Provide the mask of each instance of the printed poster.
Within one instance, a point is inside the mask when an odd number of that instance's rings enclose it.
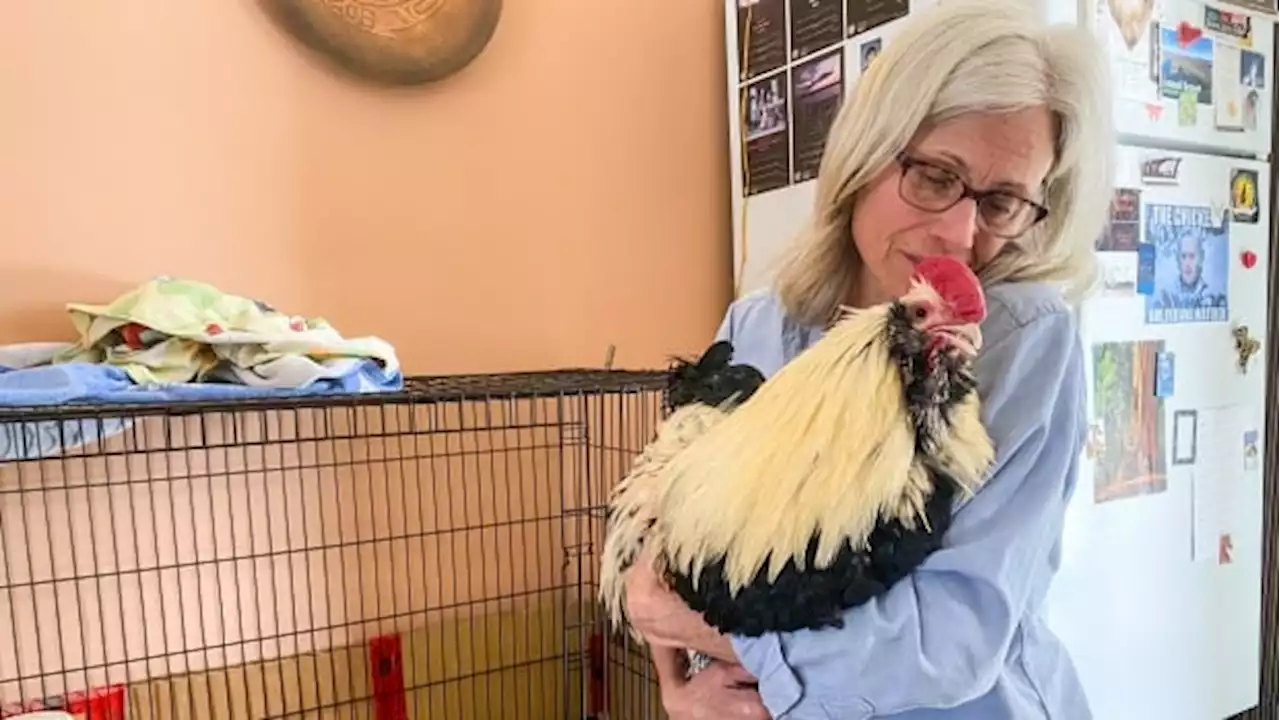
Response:
[[[844,65],[843,50],[837,49],[832,52],[795,66],[791,71],[792,80],[794,181],[801,182],[816,178],[829,131],[842,102]]]
[[[744,117],[743,137],[745,146],[742,164],[744,193],[751,195],[787,186],[791,176],[788,130],[788,112],[787,91],[784,85],[786,74],[781,72],[752,83],[743,89],[740,96]]]
[[[846,10],[847,14],[847,36],[852,37],[870,31],[894,20],[904,17],[908,14],[909,6],[908,0],[847,0]]]
[[[791,32],[791,59],[799,59],[843,42],[843,0],[790,0]]]
[[[1165,399],[1156,394],[1156,357],[1164,348],[1164,341],[1150,341],[1102,343],[1092,346],[1094,404],[1089,453],[1093,460],[1094,480],[1094,499],[1096,503],[1164,492],[1167,487],[1165,432]]]
[[[1216,215],[1210,207],[1160,204],[1146,206],[1145,227],[1146,242],[1154,248],[1154,263],[1151,294],[1146,297],[1146,322],[1150,324],[1225,322],[1228,318],[1229,226],[1225,214]]]
[[[787,38],[784,0],[737,0],[738,6],[737,29],[737,56],[740,66],[739,80],[748,80],[784,67],[787,61],[786,46]]]

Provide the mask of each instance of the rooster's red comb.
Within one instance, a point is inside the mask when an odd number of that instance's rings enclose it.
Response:
[[[937,256],[924,259],[915,266],[914,277],[930,285],[950,305],[960,321],[974,323],[980,322],[986,315],[985,297],[979,280],[970,268],[964,263],[953,258],[945,256]]]

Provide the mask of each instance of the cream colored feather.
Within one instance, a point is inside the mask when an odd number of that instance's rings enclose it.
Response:
[[[726,416],[723,409],[700,404],[693,404],[677,409],[661,425],[656,436],[635,460],[632,469],[613,489],[609,500],[613,511],[607,526],[603,553],[599,595],[608,617],[615,628],[622,627],[625,617],[625,573],[637,559],[655,516],[655,510],[662,491],[661,484],[668,476],[661,471],[674,457]],[[664,577],[663,567],[655,567],[659,577]],[[633,633],[639,642],[643,639]],[[661,558],[654,555],[655,563]]]

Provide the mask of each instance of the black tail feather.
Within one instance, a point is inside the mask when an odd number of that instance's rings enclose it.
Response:
[[[728,341],[722,340],[713,343],[696,362],[685,358],[674,358],[668,377],[668,394],[671,407],[677,408],[694,403],[718,406],[731,399],[740,404],[752,395],[765,379],[761,372],[748,364],[731,364],[734,346]]]

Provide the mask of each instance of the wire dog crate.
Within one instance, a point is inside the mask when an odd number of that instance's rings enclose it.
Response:
[[[228,720],[274,718],[645,720],[662,716],[647,654],[608,636],[596,606],[597,558],[607,494],[654,432],[666,408],[661,372],[566,371],[410,379],[400,393],[220,402],[0,409],[0,717],[50,707],[93,720]]]

